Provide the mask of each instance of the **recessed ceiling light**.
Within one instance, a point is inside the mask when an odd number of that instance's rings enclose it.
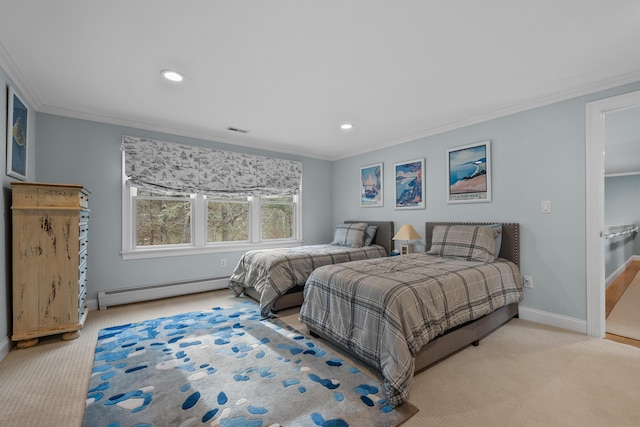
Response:
[[[166,69],[161,71],[161,73],[164,78],[173,82],[181,82],[184,78],[182,74],[174,70],[173,70]]]
[[[340,125],[340,128],[343,130],[351,130],[353,127],[354,126],[350,123],[344,123]]]

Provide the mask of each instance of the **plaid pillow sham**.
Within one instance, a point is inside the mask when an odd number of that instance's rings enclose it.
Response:
[[[376,231],[377,233],[378,226],[373,226],[369,225],[366,230],[364,242],[364,246],[369,246],[372,244],[375,237]]]
[[[428,254],[446,257],[452,257],[464,259],[469,261],[492,262],[495,260],[495,253],[496,245],[495,238],[500,232],[500,230],[486,226],[452,225],[450,226],[435,226],[433,231],[432,244]]]
[[[352,247],[363,247],[368,224],[366,223],[348,223],[340,224],[335,227],[334,238],[331,244]]]

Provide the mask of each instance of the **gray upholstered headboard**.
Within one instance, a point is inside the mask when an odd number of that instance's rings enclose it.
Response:
[[[519,266],[519,223],[502,223],[502,243],[499,257],[512,261]],[[425,251],[428,251],[431,247],[434,226],[438,225],[491,225],[499,222],[425,222]]]
[[[395,233],[394,230],[394,221],[381,221],[359,220],[361,221],[353,220],[349,220],[343,222],[347,223],[351,223],[364,222],[370,225],[374,226],[378,226],[375,237],[373,243],[383,246],[386,250],[389,257],[394,247],[392,239]]]

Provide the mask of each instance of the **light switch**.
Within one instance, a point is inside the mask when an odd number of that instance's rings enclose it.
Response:
[[[542,200],[544,201],[541,201],[541,213],[547,213],[545,214],[551,213],[551,201],[546,200]]]

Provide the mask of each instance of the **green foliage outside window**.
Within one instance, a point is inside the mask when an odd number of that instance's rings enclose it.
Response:
[[[294,235],[295,207],[294,197],[271,197],[255,198],[252,203],[248,198],[216,199],[211,197],[205,198],[207,243],[215,243],[250,241],[250,215],[259,215],[260,220],[261,240],[291,239]],[[185,195],[174,195],[166,193],[138,190],[135,197],[136,215],[136,246],[143,247],[170,245],[191,244],[194,238],[192,234],[192,215],[195,198]],[[252,211],[258,206],[260,211]],[[250,206],[254,202],[254,209]]]
[[[191,199],[187,196],[155,196],[148,192],[140,192],[136,200],[136,246],[147,246],[181,244],[191,244]]]
[[[279,239],[293,238],[293,229],[294,207],[292,197],[275,197],[273,198],[266,198],[261,200],[261,236],[262,240]]]
[[[218,242],[245,241],[249,239],[249,205],[247,199],[222,200],[210,200],[207,204],[207,218],[208,242]]]

